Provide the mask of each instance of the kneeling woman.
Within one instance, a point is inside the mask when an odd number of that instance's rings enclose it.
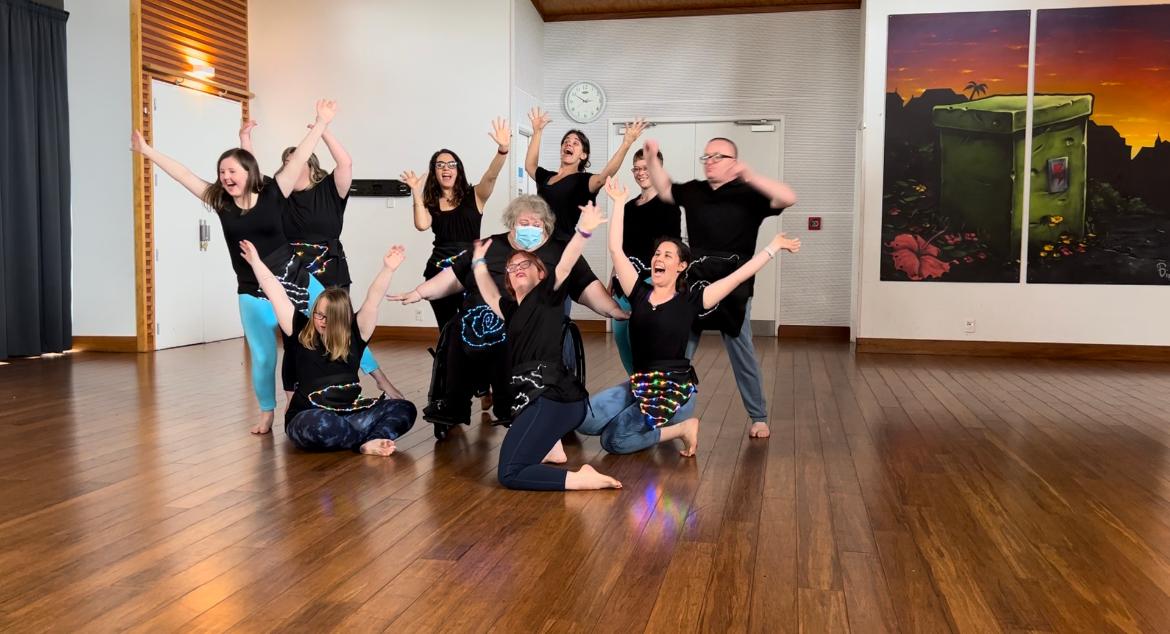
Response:
[[[384,266],[374,280],[360,309],[354,313],[347,291],[335,288],[323,291],[310,306],[309,317],[297,311],[278,280],[260,258],[250,241],[241,241],[240,246],[242,256],[251,266],[262,289],[272,303],[280,329],[296,343],[286,354],[295,354],[297,387],[285,417],[285,433],[296,447],[308,451],[333,451],[346,449],[367,454],[389,456],[395,451],[395,440],[412,427],[416,417],[416,407],[407,400],[382,397],[377,399],[362,397],[358,371],[363,353],[376,326],[378,309],[394,272],[403,261],[405,252],[402,246],[394,246],[384,258]]]
[[[584,418],[588,395],[583,385],[564,365],[562,350],[563,307],[567,294],[565,282],[580,256],[585,241],[605,219],[593,204],[583,208],[575,234],[566,246],[553,274],[549,275],[541,258],[527,251],[517,250],[507,259],[505,285],[510,295],[502,298],[484,259],[492,240],[476,242],[472,266],[479,293],[492,311],[504,320],[507,328],[509,362],[512,368],[513,420],[500,449],[498,475],[499,482],[510,489],[545,490],[572,490],[621,488],[620,482],[595,470],[587,464],[574,472],[541,464],[561,437],[576,428]]]
[[[627,188],[611,178],[606,181],[606,192],[613,201],[614,217],[610,226],[609,247],[616,277],[631,304],[629,327],[634,372],[627,381],[596,394],[590,400],[591,414],[576,431],[589,435],[599,435],[604,449],[611,453],[628,454],[677,438],[684,440],[683,456],[693,456],[697,449],[699,420],[694,413],[698,379],[685,355],[692,324],[701,313],[712,309],[732,291],[759,271],[782,249],[794,252],[800,249],[800,241],[777,234],[766,248],[727,276],[699,289],[688,289],[682,275],[691,261],[689,248],[678,238],[669,237],[658,239],[650,263],[650,284],[640,282],[638,273],[623,250],[623,219]]]

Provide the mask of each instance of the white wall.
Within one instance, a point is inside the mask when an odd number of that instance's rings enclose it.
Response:
[[[491,118],[509,115],[510,75],[509,35],[512,28],[512,0],[457,0],[435,3],[408,0],[253,0],[249,2],[250,70],[253,116],[260,124],[253,135],[261,167],[269,174],[279,159],[281,149],[298,141],[313,118],[313,101],[321,96],[338,99],[340,110],[331,128],[353,157],[355,178],[396,178],[404,168],[424,173],[431,152],[448,146],[462,157],[470,180],[476,182],[497,150],[488,137]],[[393,199],[395,208],[386,208],[386,199],[353,197],[348,203],[343,237],[357,298],[361,299],[381,264],[381,256],[391,244],[406,244],[409,256],[394,278],[391,290],[408,290],[421,282],[425,260],[429,255],[434,234],[414,230],[410,198]],[[379,317],[381,325],[435,325],[427,304],[407,306],[385,303]],[[503,174],[485,211],[483,232],[495,232],[508,197],[507,175]],[[331,170],[328,153],[322,143],[317,154]]]
[[[841,326],[850,324],[856,133],[860,104],[860,11],[846,10],[719,16],[549,23],[545,27],[544,101],[553,118],[544,135],[542,155],[549,166],[563,132],[572,127],[560,104],[563,91],[573,80],[596,80],[608,94],[608,109],[597,122],[581,127],[591,140],[593,169],[600,168],[612,153],[606,120],[639,117],[696,118],[784,116],[784,177],[797,192],[800,202],[781,216],[782,230],[803,240],[802,253],[783,261],[780,277],[780,324]],[[589,254],[594,270],[607,271],[603,249]],[[825,229],[819,232],[807,232],[807,216],[822,216]]]
[[[952,4],[923,0],[869,0],[864,7],[864,84],[860,215],[861,219],[856,337],[879,338],[1158,345],[1170,345],[1165,316],[1170,314],[1170,295],[1165,287],[1142,286],[880,282],[882,180],[887,33],[888,16],[892,14],[945,12]],[[983,0],[977,10],[1043,9],[1110,5],[1103,0]],[[963,333],[963,321],[970,318],[976,319],[976,334]],[[1123,4],[1159,4],[1158,0],[1130,0]],[[975,10],[974,6],[966,5],[963,10]]]
[[[73,334],[80,336],[132,336],[136,335],[132,157],[128,149],[131,120],[130,0],[68,0],[63,7],[71,14],[67,23],[67,50],[70,134],[73,286]]]
[[[532,4],[531,0],[513,0],[513,30],[511,38],[512,62],[512,89],[511,120],[515,138],[523,129],[531,133],[527,115],[531,108],[543,105],[540,99],[544,85],[544,34],[545,26],[541,17]],[[524,156],[518,143],[509,161],[509,176],[506,183],[500,183],[509,187],[512,193],[518,188],[518,170],[523,170]]]

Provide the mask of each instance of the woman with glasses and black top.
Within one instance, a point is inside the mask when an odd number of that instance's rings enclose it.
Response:
[[[641,190],[641,194],[625,203],[624,222],[616,219],[615,223],[622,225],[623,242],[622,247],[641,279],[645,281],[650,277],[650,263],[659,239],[665,237],[681,240],[681,210],[678,205],[663,201],[657,194],[649,177],[643,149],[638,149],[634,154],[631,171],[635,181]],[[611,320],[611,325],[621,361],[628,374],[634,372],[628,321]],[[611,282],[611,291],[619,305],[626,311],[631,310],[628,298],[617,281],[616,276]],[[662,156],[660,151],[656,157],[661,162]]]
[[[556,172],[539,167],[540,146],[543,130],[552,119],[540,108],[533,108],[529,114],[533,134],[529,142],[525,163],[526,172],[537,183],[537,194],[547,201],[557,219],[552,232],[552,239],[566,243],[572,236],[580,214],[581,207],[594,201],[597,193],[603,186],[607,177],[616,174],[629,150],[648,125],[640,118],[626,126],[622,142],[600,173],[591,173],[586,171],[590,164],[590,143],[588,138],[581,130],[571,129],[563,135],[560,145],[560,162]]]
[[[691,262],[690,249],[679,238],[665,237],[658,240],[649,263],[651,284],[645,283],[623,249],[623,218],[627,188],[611,178],[606,185],[606,191],[613,202],[614,216],[609,235],[609,248],[618,282],[629,298],[631,309],[629,324],[633,369],[628,380],[594,395],[590,400],[590,414],[577,430],[584,434],[601,436],[601,444],[607,452],[621,454],[631,453],[678,438],[683,440],[682,456],[694,456],[697,448],[699,420],[695,414],[698,379],[686,353],[693,324],[703,312],[711,310],[741,284],[753,276],[775,257],[779,250],[799,251],[800,241],[778,233],[766,248],[726,276],[698,289],[688,288],[683,274]]]
[[[498,118],[492,122],[492,131],[488,135],[496,144],[497,150],[480,180],[474,187],[469,184],[462,162],[454,152],[443,147],[432,155],[425,180],[410,170],[403,172],[400,179],[412,188],[414,202],[414,224],[418,231],[434,230],[433,250],[424,270],[424,280],[428,280],[450,266],[455,259],[471,248],[471,243],[479,238],[483,210],[493,191],[510,149],[511,132],[507,120]],[[440,332],[458,311],[463,300],[458,294],[430,300]]]
[[[478,242],[474,248],[472,267],[480,295],[495,314],[504,320],[507,330],[508,354],[514,392],[513,421],[501,445],[497,478],[506,488],[532,490],[572,490],[621,488],[620,482],[584,464],[578,471],[570,471],[542,464],[563,436],[576,428],[584,418],[588,395],[584,387],[564,364],[562,355],[563,305],[569,291],[565,284],[581,254],[585,241],[605,219],[597,206],[590,204],[582,208],[575,234],[566,246],[551,276],[541,258],[525,250],[514,250],[507,260],[505,284],[509,296],[502,297],[485,259],[493,240]]]
[[[380,456],[390,456],[396,449],[395,440],[412,428],[416,415],[415,405],[401,398],[362,398],[358,374],[361,357],[376,326],[378,308],[394,273],[405,258],[405,248],[394,245],[384,257],[382,269],[375,278],[360,309],[355,314],[347,291],[336,287],[323,291],[311,305],[309,316],[296,309],[280,282],[260,257],[253,243],[245,240],[239,243],[241,256],[247,262],[272,305],[280,328],[294,343],[286,353],[296,355],[296,391],[285,415],[285,433],[294,445],[305,451],[331,451],[346,450]]]

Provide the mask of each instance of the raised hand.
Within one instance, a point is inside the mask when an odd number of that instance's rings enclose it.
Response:
[[[660,146],[658,141],[654,139],[647,139],[643,145],[643,151],[647,161],[649,161],[651,157],[656,157],[660,150]]]
[[[239,131],[240,136],[250,135],[253,128],[258,127],[258,122],[250,119],[244,123],[241,127]]]
[[[327,124],[331,122],[336,115],[337,107],[337,102],[333,100],[321,99],[316,102],[316,121]]]
[[[773,250],[778,251],[782,249],[794,253],[799,251],[801,246],[801,242],[799,238],[789,238],[783,233],[779,233],[771,240],[770,245]]]
[[[140,130],[134,129],[131,134],[131,150],[140,154],[150,147]]]
[[[492,238],[487,238],[487,239],[475,241],[472,254],[473,260],[483,258],[486,254],[492,242]]]
[[[625,128],[624,137],[624,142],[631,144],[638,139],[647,127],[649,123],[643,118],[638,116],[632,123],[628,123]]]
[[[615,177],[610,176],[606,178],[605,191],[611,200],[616,204],[623,204],[628,197],[629,193],[628,187]]]
[[[399,179],[410,187],[414,193],[421,194],[424,183],[424,179],[421,175],[417,175],[413,170],[405,170],[400,175]]]
[[[528,115],[534,132],[542,130],[551,120],[548,114],[538,107],[534,107],[530,111]]]
[[[396,271],[405,259],[406,250],[404,246],[400,245],[393,245],[384,257],[384,266],[391,271]]]
[[[495,118],[492,123],[492,132],[489,133],[489,137],[497,144],[500,152],[506,153],[509,149],[512,135],[511,130],[506,119],[500,118]]]
[[[252,265],[262,262],[254,244],[247,240],[241,240],[239,244],[241,255],[245,261]]]
[[[422,300],[421,295],[417,289],[414,289],[404,294],[400,294],[386,295],[386,298],[391,301],[398,301],[405,305],[416,303]]]
[[[752,171],[750,166],[738,159],[724,159],[725,161],[729,160],[733,161],[728,173],[730,178],[733,179],[739,178],[746,182],[751,179]]]
[[[602,210],[591,201],[585,205],[580,207],[581,211],[581,215],[577,224],[578,228],[587,232],[591,232],[599,226],[608,221]]]

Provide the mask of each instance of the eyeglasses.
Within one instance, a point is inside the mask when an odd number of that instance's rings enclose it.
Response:
[[[645,167],[633,167],[632,169],[631,167],[631,172],[635,174],[642,173],[646,173],[649,169]]]
[[[734,159],[737,157],[724,155],[719,153],[712,154],[704,154],[699,156],[699,161],[702,163],[712,162],[717,163],[725,159]]]
[[[527,270],[532,265],[532,261],[528,259],[522,259],[506,267],[506,272],[510,274],[520,271]]]
[[[314,319],[324,322],[327,321],[327,315],[318,311],[314,311],[313,314]]]
[[[456,169],[459,165],[458,161],[436,161],[433,166],[437,169]]]

